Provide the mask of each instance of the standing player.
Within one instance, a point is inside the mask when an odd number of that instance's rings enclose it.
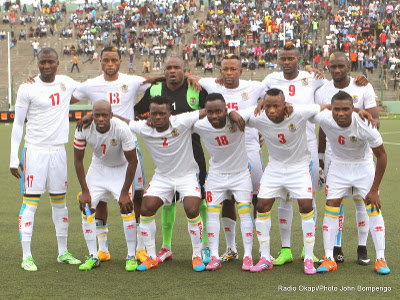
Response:
[[[131,197],[133,193],[132,186],[137,164],[135,139],[127,125],[121,120],[112,118],[111,104],[107,101],[99,100],[93,106],[93,114],[94,122],[88,127],[80,131],[76,130],[75,134],[74,145],[75,168],[82,192],[79,202],[81,211],[85,213],[85,204],[95,211],[99,201],[109,200],[111,195],[119,202],[128,251],[126,262],[126,271],[135,271],[138,265],[135,257],[136,239],[136,220]],[[79,267],[80,270],[88,270],[101,265],[98,257],[96,237],[96,222],[88,222],[88,215],[82,213],[82,229],[90,255],[84,264]],[[83,161],[87,143],[93,150],[93,157],[86,178]]]
[[[184,67],[184,63],[182,59],[177,57],[171,57],[166,61],[165,68],[165,78],[166,82],[154,85],[147,89],[143,97],[135,106],[135,114],[139,117],[148,113],[151,98],[155,96],[161,96],[166,97],[172,100],[172,115],[175,115],[204,108],[204,104],[207,93],[204,91],[198,92],[188,85],[187,81],[184,77],[186,71]],[[163,243],[156,260],[160,263],[173,258],[171,246],[172,238],[173,226],[175,222],[176,213],[175,200],[169,205],[164,205],[162,209],[162,227]],[[200,206],[200,214],[202,219],[206,224],[207,216],[207,207],[204,194],[204,184],[206,176],[206,164],[199,134],[193,133],[192,138],[193,155],[199,168],[199,180],[202,192],[202,200]],[[202,258],[204,263],[208,263],[211,259],[207,236],[205,232],[202,243]],[[176,197],[179,199],[179,195]]]
[[[205,78],[195,77],[203,88],[209,93],[221,93],[226,100],[226,104],[228,108],[236,110],[242,110],[257,104],[258,99],[264,97],[266,88],[261,82],[253,81],[239,80],[242,73],[240,58],[232,53],[223,58],[221,64],[220,75],[222,80],[221,85],[215,82],[215,78]],[[257,130],[253,128],[248,128],[245,133],[246,149],[249,164],[251,167],[251,176],[253,188],[253,203],[255,206],[257,199],[257,194],[259,183],[263,173],[263,165],[259,140],[259,134]],[[224,201],[222,208],[222,222],[225,233],[227,248],[225,252],[220,258],[222,261],[226,261],[238,258],[235,239],[236,231],[236,215],[234,207],[234,201]]]
[[[31,254],[31,243],[35,213],[40,200],[40,196],[47,190],[50,195],[50,200],[52,207],[52,216],[56,232],[58,244],[58,263],[80,264],[79,260],[75,259],[67,249],[68,223],[68,210],[66,206],[67,176],[67,159],[64,144],[68,142],[69,126],[69,108],[71,96],[78,83],[66,76],[56,75],[59,64],[58,56],[55,50],[51,48],[42,48],[38,55],[38,65],[40,73],[36,83],[32,85],[22,84],[19,89],[15,109],[15,117],[11,139],[10,170],[13,176],[21,180],[21,191],[23,195],[23,202],[19,217],[19,228],[23,254],[22,269],[29,271],[36,271],[37,269]],[[26,127],[25,142],[21,163],[18,154],[23,132],[25,116],[28,120]],[[23,172],[21,177],[18,167]]]
[[[352,78],[347,75],[350,70],[350,65],[347,56],[341,52],[336,52],[330,56],[329,65],[329,70],[333,79],[321,87],[315,94],[315,101],[319,104],[330,104],[332,97],[340,91],[344,91],[348,93],[352,96],[354,107],[364,109],[372,115],[379,129],[379,115],[376,103],[374,90],[371,84],[364,86],[357,86]],[[369,219],[366,211],[364,202],[360,199],[353,198],[356,209],[356,217],[358,228],[358,235],[359,239],[357,252],[358,256],[358,263],[361,265],[368,265],[371,259],[368,258],[366,245],[368,236],[368,223]],[[326,145],[325,133],[320,127],[319,134],[319,147],[318,149],[321,168],[327,171],[327,167],[332,155],[329,145]],[[344,219],[343,208],[343,202],[340,206],[339,218],[339,227],[334,249],[333,253],[333,257],[337,263],[343,262],[344,258],[341,245],[342,239],[342,231]],[[325,155],[325,167],[322,159]]]
[[[194,271],[205,271],[205,266],[201,259],[203,223],[199,211],[201,193],[197,177],[198,167],[194,159],[191,139],[193,123],[205,116],[204,110],[187,113],[176,116],[171,116],[170,102],[166,97],[156,96],[150,100],[150,120],[153,128],[146,125],[146,121],[130,121],[129,125],[133,133],[140,135],[143,139],[156,166],[155,173],[145,192],[141,209],[141,225],[140,230],[148,255],[146,261],[139,266],[137,270],[145,271],[158,266],[156,258],[155,239],[156,228],[155,215],[158,209],[163,205],[171,205],[175,192],[179,192],[186,213],[188,224],[188,231],[191,238],[193,250],[192,263]]]
[[[223,95],[216,93],[207,95],[205,107],[207,116],[207,119],[203,119],[195,123],[193,130],[201,136],[210,155],[209,170],[205,187],[206,191],[206,198],[208,207],[207,228],[211,251],[211,260],[205,269],[210,270],[214,270],[221,267],[221,261],[218,253],[220,224],[219,217],[222,207],[222,203],[233,196],[238,204],[238,210],[241,221],[241,227],[244,250],[244,256],[242,270],[249,271],[253,264],[252,256],[253,234],[253,222],[251,214],[251,204],[253,191],[246,153],[245,134],[238,130],[234,130],[228,118],[226,105]]]
[[[369,219],[369,228],[375,245],[376,255],[375,269],[378,274],[389,274],[390,270],[387,266],[384,255],[385,245],[385,226],[381,211],[381,206],[379,196],[379,187],[384,174],[387,162],[387,157],[381,136],[377,130],[369,126],[358,117],[353,111],[353,97],[341,90],[332,99],[332,112],[324,111],[316,115],[314,119],[321,127],[325,133],[331,147],[332,152],[326,179],[326,191],[327,199],[323,227],[323,233],[325,253],[325,257],[317,272],[323,273],[336,270],[338,266],[333,258],[333,251],[335,240],[339,226],[338,216],[343,198],[351,196],[364,201]],[[371,157],[371,149],[377,159],[376,168]]]
[[[149,85],[141,85],[146,79],[142,77],[124,74],[119,72],[121,61],[121,52],[115,47],[105,47],[101,53],[101,63],[103,74],[97,77],[88,80],[84,83],[74,92],[72,100],[80,100],[89,99],[93,105],[97,101],[106,99],[111,104],[113,113],[114,113],[130,120],[134,120],[134,105],[136,94],[140,91],[144,92]],[[99,245],[99,257],[102,262],[112,259],[108,249],[108,243],[107,239],[108,229],[107,218],[108,214],[106,202],[100,201],[96,210],[97,234]],[[143,193],[145,183],[143,163],[138,142],[136,148],[138,162],[136,170],[135,179],[134,210],[137,214],[137,219],[140,214],[140,205]],[[137,243],[137,251],[136,256],[140,261],[144,261],[146,257],[142,240],[138,234]],[[85,120],[93,116],[89,115]],[[139,219],[137,221],[139,227]]]
[[[247,124],[261,131],[265,139],[269,154],[269,162],[261,179],[258,193],[256,229],[260,246],[261,257],[259,263],[250,269],[251,273],[273,268],[270,259],[270,247],[271,209],[276,198],[285,198],[288,192],[292,199],[297,199],[302,222],[304,249],[305,247],[304,270],[305,274],[316,274],[313,264],[313,250],[315,242],[315,225],[314,210],[312,205],[313,191],[310,158],[306,136],[307,121],[321,110],[320,105],[295,106],[293,113],[288,117],[284,116],[285,98],[282,91],[274,88],[267,91],[264,101],[265,113],[257,117],[251,116]]]

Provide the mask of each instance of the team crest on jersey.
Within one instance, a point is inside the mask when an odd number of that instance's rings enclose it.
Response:
[[[196,104],[196,98],[195,97],[191,97],[190,100],[190,105],[193,106]]]
[[[307,78],[305,78],[301,80],[303,86],[307,86],[309,83]]]
[[[62,92],[66,91],[66,87],[64,83],[61,83],[60,85],[61,91],[64,91]]]
[[[294,124],[290,124],[289,127],[289,131],[291,132],[295,132],[296,130],[296,125]]]
[[[357,142],[357,137],[355,136],[350,136],[350,141],[353,142]]]
[[[246,101],[249,100],[249,96],[247,92],[246,94],[245,92],[241,94],[242,100],[242,101]]]
[[[358,102],[358,96],[354,95],[353,97],[352,95],[353,104]]]
[[[229,130],[231,134],[232,133],[236,132],[236,129],[233,129],[232,125],[230,128],[229,126]]]
[[[177,129],[174,129],[171,133],[172,137],[176,137],[179,136],[179,133]]]
[[[118,143],[116,139],[111,139],[110,144],[113,146],[117,146]]]
[[[123,93],[127,93],[128,91],[128,86],[127,85],[123,85],[122,87],[122,91]]]

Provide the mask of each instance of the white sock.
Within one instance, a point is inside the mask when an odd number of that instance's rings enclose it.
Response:
[[[356,216],[358,232],[358,236],[359,240],[358,245],[365,246],[367,242],[369,229],[369,218],[366,209],[365,204],[362,199],[354,199],[354,203],[356,208]]]
[[[68,210],[65,202],[63,203],[57,204],[53,203],[53,197],[51,197],[52,212],[52,216],[53,222],[55,226],[56,233],[58,244],[58,249],[59,255],[63,255],[67,250],[68,227],[69,225],[68,214]],[[64,198],[65,200],[65,196],[64,194]]]
[[[337,247],[341,247],[342,245],[342,238],[343,232],[342,232],[344,221],[344,199],[343,199],[341,204],[338,218],[338,230],[337,235],[335,239],[335,246]]]
[[[282,244],[282,248],[290,248],[291,246],[291,228],[293,216],[293,205],[291,200],[289,199],[280,199],[280,204],[278,210],[279,227],[280,231],[281,238]]]
[[[312,209],[312,211],[308,213],[300,214],[302,223],[303,239],[305,254],[304,260],[309,259],[313,259],[313,251],[315,243],[315,227],[314,212]]]
[[[148,216],[145,217],[141,215],[140,218],[140,226],[141,236],[142,236],[145,247],[148,254],[151,258],[156,259],[155,238],[156,228],[155,215],[147,217]]]
[[[188,224],[188,230],[191,240],[193,249],[193,253],[192,258],[197,257],[195,256],[201,257],[202,241],[202,237],[203,227],[202,220],[200,214],[198,216],[192,219],[187,218]]]
[[[316,192],[313,192],[313,200],[312,205],[314,212],[314,220],[316,224],[317,221],[317,212],[316,197]]]
[[[28,197],[24,197],[23,203],[20,211],[19,218],[19,229],[20,237],[23,253],[23,260],[30,256],[32,256],[31,251],[31,242],[33,230],[34,220],[35,213],[37,209],[37,205],[39,201],[39,198]],[[37,201],[34,206],[26,203],[32,201]]]
[[[338,215],[339,215],[340,208],[338,207],[334,207],[326,205],[325,208],[325,214],[323,222],[323,237],[325,253],[325,257],[328,258],[333,258],[333,249],[335,244],[335,240],[337,233],[339,225]]]
[[[136,251],[138,251],[144,249],[145,249],[145,247],[142,236],[140,230],[140,223],[138,223],[137,226],[137,242]]]
[[[99,250],[105,252],[103,253],[107,253],[109,252],[108,245],[108,235],[109,229],[108,224],[103,225],[103,220],[97,219],[96,220],[96,232],[98,243]]]
[[[128,256],[132,256],[134,257],[136,253],[135,249],[136,247],[136,235],[137,237],[136,229],[137,231],[136,224],[135,213],[132,213],[128,214],[121,214],[121,216],[123,220],[123,225],[127,246]]]
[[[270,260],[270,237],[271,221],[270,217],[271,213],[271,211],[265,213],[261,213],[257,212],[257,218],[255,223],[256,225],[256,230],[260,247],[259,251],[260,249],[261,257],[267,258],[265,259]]]
[[[223,217],[222,220],[222,224],[224,229],[226,242],[227,248],[230,248],[232,251],[237,252],[236,245],[235,237],[236,233],[236,221],[226,217]]]
[[[220,224],[219,215],[220,217],[220,212],[212,212],[208,210],[207,213],[207,221],[206,226],[208,237],[209,244],[210,246],[211,256],[214,256],[219,257],[219,240]]]
[[[252,208],[250,203],[238,203],[237,207],[241,222],[241,230],[244,249],[244,257],[249,256],[250,258],[252,257],[253,235],[254,229],[254,225],[252,217]]]
[[[97,250],[96,233],[96,222],[88,223],[85,215],[82,218],[82,228],[85,240],[88,248],[89,254],[96,258],[98,258]]]
[[[376,259],[386,258],[385,257],[384,253],[385,251],[385,226],[383,217],[380,211],[378,215],[375,208],[374,207],[374,212],[370,213],[371,207],[371,205],[367,205],[366,207],[369,217],[369,227],[373,241],[375,246],[376,254]]]

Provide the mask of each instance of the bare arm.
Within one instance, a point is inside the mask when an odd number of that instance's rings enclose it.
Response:
[[[127,159],[128,163],[124,184],[121,190],[121,192],[119,202],[121,213],[125,214],[130,213],[133,211],[133,203],[129,195],[129,190],[132,184],[136,170],[137,165],[137,161],[136,152],[134,148],[133,150],[129,151],[124,151],[125,158]]]
[[[118,115],[113,114],[113,117],[115,117],[125,122],[125,123],[129,125],[130,121],[130,120]]]
[[[79,202],[80,209],[84,212],[85,208],[86,203],[87,204],[91,207],[91,199],[90,192],[88,188],[85,176],[85,173],[83,161],[85,153],[85,150],[79,150],[75,148],[74,149],[74,162],[76,174],[81,187],[82,193]]]
[[[373,119],[374,119],[376,124],[376,128],[379,129],[380,125],[379,114],[378,109],[377,107],[373,107],[365,110],[370,113]]]
[[[320,126],[319,130],[318,139],[318,155],[322,154],[323,155],[325,154],[326,146],[326,136],[324,132]],[[321,169],[324,169],[324,161],[321,156],[320,158],[319,156],[319,165]]]
[[[79,100],[75,97],[72,95],[71,97],[70,104],[75,104],[79,102],[81,100]]]
[[[23,134],[24,128],[25,117],[27,113],[28,108],[21,108],[17,105],[15,108],[15,115],[12,132],[11,137],[11,142],[10,165],[10,173],[18,179],[22,178],[20,173],[19,168],[23,171],[23,164],[19,161],[18,154]]]
[[[375,206],[378,213],[381,209],[381,205],[379,197],[379,192],[378,194],[380,184],[384,175],[387,163],[387,155],[384,147],[382,143],[382,145],[376,148],[372,148],[372,150],[377,159],[374,179],[373,183],[369,192],[366,196],[364,202],[365,200],[366,205],[371,204],[371,212],[373,212]]]
[[[199,112],[199,119],[204,119],[202,118],[206,117],[206,110],[204,109],[200,109]]]

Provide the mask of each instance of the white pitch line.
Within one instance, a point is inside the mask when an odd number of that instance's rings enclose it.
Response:
[[[400,133],[400,131],[395,131],[393,132],[381,132],[381,135],[389,134],[393,134]]]
[[[384,142],[384,144],[391,145],[396,145],[400,146],[400,143],[388,142]]]

